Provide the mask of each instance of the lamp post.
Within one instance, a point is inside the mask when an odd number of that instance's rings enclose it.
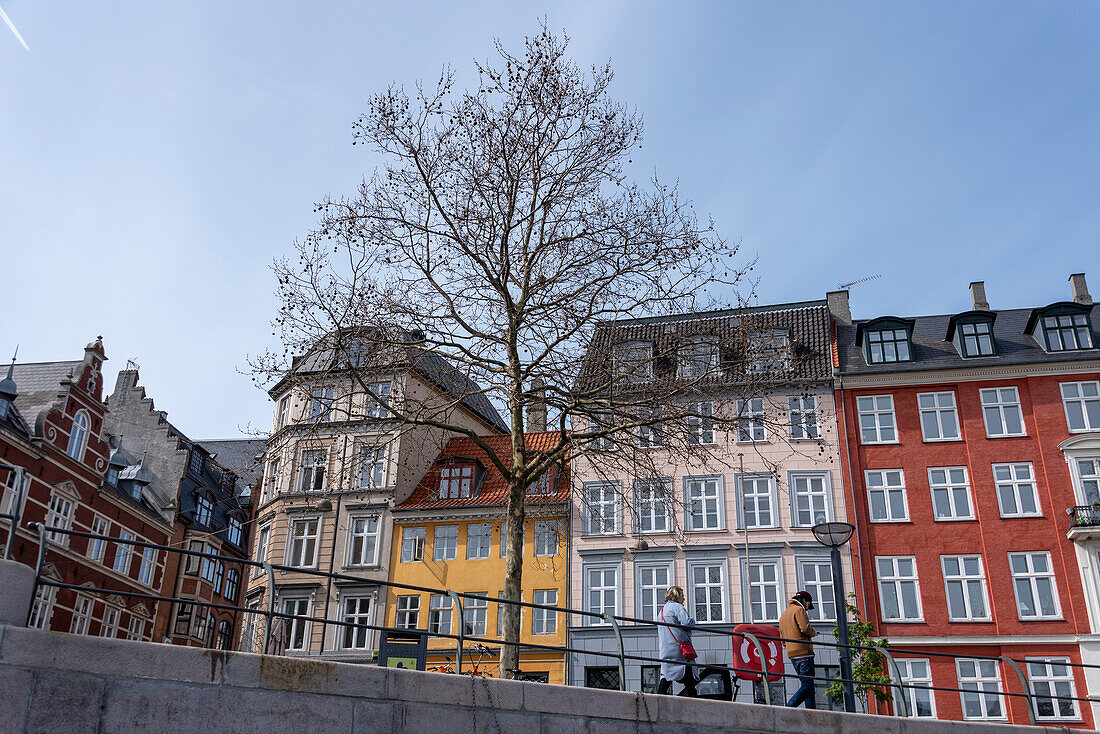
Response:
[[[840,638],[839,642],[845,646],[839,649],[840,673],[842,682],[844,707],[847,712],[855,712],[855,697],[852,679],[851,656],[849,647],[850,641],[843,583],[840,548],[848,542],[855,529],[853,525],[845,522],[824,522],[813,526],[812,532],[819,543],[830,548],[833,580],[834,599]]]

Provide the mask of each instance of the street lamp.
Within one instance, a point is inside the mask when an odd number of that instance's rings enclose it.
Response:
[[[854,525],[844,522],[824,522],[813,526],[812,532],[819,543],[830,548],[833,578],[834,599],[840,638],[839,642],[846,647],[840,648],[839,657],[845,711],[855,712],[855,698],[852,680],[851,653],[849,647],[850,641],[843,583],[840,548],[848,542],[854,531]]]

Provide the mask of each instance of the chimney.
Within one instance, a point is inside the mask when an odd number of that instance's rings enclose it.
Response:
[[[838,290],[827,293],[827,303],[831,315],[839,322],[850,325],[852,322],[852,318],[849,303],[849,290]]]
[[[1071,274],[1069,278],[1073,299],[1075,303],[1087,306],[1093,305],[1093,300],[1088,290],[1084,273]]]
[[[529,393],[533,399],[526,409],[526,415],[527,431],[534,432],[543,432],[547,430],[547,408],[545,400],[545,382],[540,378],[532,378]]]
[[[973,310],[978,311],[989,311],[990,307],[986,295],[985,290],[984,281],[971,282],[969,287],[971,293],[973,305]]]

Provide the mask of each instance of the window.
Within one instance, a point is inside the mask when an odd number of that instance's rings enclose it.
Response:
[[[319,520],[316,518],[292,520],[289,547],[288,565],[298,567],[309,568],[316,566],[319,528]]]
[[[277,458],[272,460],[268,464],[268,469],[266,485],[266,499],[274,497],[278,491],[278,475],[280,462]]]
[[[935,520],[963,520],[974,519],[966,467],[948,467],[946,468],[929,468],[928,473],[933,505]]]
[[[466,597],[463,601],[463,616],[464,634],[479,637],[485,637],[487,628],[487,614],[488,604],[487,593],[475,593],[474,598]]]
[[[28,627],[35,629],[48,629],[54,600],[56,591],[56,587],[39,585],[36,591],[28,623]]]
[[[196,498],[195,520],[195,524],[204,527],[210,527],[213,514],[213,503],[209,497],[200,493]]]
[[[987,433],[987,437],[991,438],[1026,435],[1023,422],[1021,407],[1016,387],[980,389],[981,400]]]
[[[906,361],[910,360],[910,347],[908,329],[895,329],[869,330],[866,335],[866,342],[870,363],[888,363]]]
[[[215,579],[217,562],[213,559],[208,557],[203,557],[202,562],[201,577],[209,582],[213,583]],[[200,549],[206,553],[212,554],[216,550],[212,547],[203,545]]]
[[[613,427],[612,416],[607,413],[599,413],[591,416],[589,423],[589,430],[594,433],[611,430]],[[605,434],[592,439],[590,443],[591,447],[596,450],[610,451],[616,448],[614,434]]]
[[[960,439],[959,423],[956,408],[954,392],[939,392],[937,393],[919,393],[917,397],[923,438],[924,441],[944,441]]]
[[[88,540],[87,557],[93,561],[102,562],[104,558],[107,540],[99,538],[92,538]],[[90,533],[101,535],[108,535],[109,523],[107,519],[101,516],[97,515],[93,519],[90,528]]]
[[[653,375],[653,344],[646,342],[628,342],[615,345],[612,357],[612,366],[615,377],[630,383],[639,383],[651,380]]]
[[[725,609],[725,576],[724,563],[689,562],[687,570],[690,582],[689,595],[689,604],[697,621],[701,623],[726,622]]]
[[[386,486],[386,446],[378,447],[359,447],[360,465],[358,477],[358,487],[364,489],[378,489]]]
[[[815,396],[804,396],[800,397],[788,397],[788,414],[790,426],[790,436],[791,440],[814,439],[819,438],[819,430],[817,420],[817,405]]]
[[[89,422],[88,415],[85,411],[81,410],[74,415],[72,427],[66,452],[70,457],[78,461],[82,460],[85,447],[87,443]]]
[[[584,484],[583,529],[584,534],[589,535],[614,534],[618,529],[618,484],[613,482],[599,482]]]
[[[907,500],[903,471],[899,469],[869,471],[865,471],[865,481],[868,494],[868,500],[871,522],[908,521]]]
[[[220,593],[225,570],[224,564],[221,562],[217,562],[216,564],[215,575],[213,581],[213,589],[215,594]]]
[[[684,481],[685,503],[686,516],[685,521],[685,530],[714,530],[723,528],[722,503],[720,478],[698,478],[686,477]]]
[[[194,629],[192,636],[202,641],[202,644],[206,645],[207,628],[207,620],[203,615],[201,610],[196,610],[194,622]],[[209,620],[212,621],[212,615]]]
[[[992,356],[994,352],[990,321],[980,321],[979,322],[961,323],[959,327],[962,349],[962,356],[968,358],[982,356]]]
[[[189,459],[188,470],[193,476],[201,478],[203,472],[204,458],[197,448],[192,448]]]
[[[959,688],[964,689],[961,695],[964,718],[968,720],[1001,719],[1005,717],[1000,690],[1001,683],[998,662],[993,660],[957,659],[956,663],[958,675]]]
[[[941,556],[941,563],[946,592],[949,620],[954,622],[979,621],[990,620],[984,571],[980,555],[963,555],[961,556]]]
[[[431,594],[429,600],[428,633],[450,635],[451,631],[453,608],[453,601],[449,596],[442,594]]]
[[[120,612],[115,606],[105,605],[103,620],[100,629],[99,636],[107,638],[113,638],[117,635]]]
[[[664,424],[655,420],[662,413],[658,408],[640,416],[641,420],[656,421],[649,423],[637,426],[637,442],[638,448],[644,449],[658,448],[665,445]]]
[[[921,607],[919,586],[915,558],[911,556],[904,557],[876,557],[876,564],[883,621],[888,622],[913,621],[923,621]]]
[[[157,551],[152,548],[145,548],[142,553],[139,569],[138,582],[151,586],[153,579],[153,573],[155,568]]]
[[[552,520],[548,521],[536,521],[534,532],[534,555],[537,557],[543,557],[556,556],[559,551],[559,522]]]
[[[664,595],[672,584],[672,574],[671,567],[665,563],[658,565],[637,565],[638,583],[638,603],[637,616],[642,619],[657,621],[664,604]]]
[[[319,422],[326,422],[330,420],[334,399],[334,387],[320,387],[312,390],[311,399],[309,413],[309,420]]]
[[[144,640],[145,632],[145,619],[135,615],[132,615],[129,622],[128,631],[128,640],[139,641]]]
[[[1067,420],[1068,429],[1072,432],[1100,430],[1100,382],[1061,383],[1060,388]]]
[[[742,495],[742,526],[748,529],[777,527],[777,517],[774,509],[773,498],[774,479],[771,475],[759,476],[741,475],[740,480]]]
[[[422,527],[404,527],[402,534],[401,561],[405,562],[422,561],[424,556],[424,551],[426,536],[426,528]]]
[[[286,425],[288,412],[289,396],[284,396],[278,403],[276,414],[276,431]]]
[[[1024,517],[1041,515],[1031,463],[1017,463],[1013,464],[992,464],[1001,517]]]
[[[229,542],[239,547],[244,547],[243,538],[243,525],[240,518],[234,515],[230,515],[227,519],[227,526],[226,537]]]
[[[670,516],[668,502],[671,497],[672,480],[664,479],[648,480],[638,479],[634,483],[635,505],[635,532],[651,533],[656,532],[667,532],[671,530]]]
[[[300,473],[299,492],[319,492],[325,489],[325,477],[327,458],[327,452],[322,449],[311,449],[302,451],[302,463]]]
[[[471,490],[473,482],[474,469],[473,465],[457,465],[459,466],[441,467],[440,472],[439,499],[448,499],[467,498],[471,496]]]
[[[597,689],[614,690],[621,690],[621,682],[619,670],[616,666],[589,666],[585,668],[585,687]]]
[[[371,630],[364,626],[370,624],[371,597],[360,595],[344,596],[340,604],[342,628],[340,633],[341,647],[345,649],[360,650],[369,648]]]
[[[615,615],[617,610],[618,578],[618,569],[614,567],[589,567],[585,569],[586,603],[586,611],[596,614]],[[590,626],[607,623],[588,616],[587,622]]]
[[[309,621],[301,617],[309,617],[309,600],[305,598],[292,598],[283,600],[283,613],[290,616],[284,619],[287,631],[286,642],[286,651],[300,651],[308,649],[309,643]]]
[[[554,467],[547,469],[532,483],[527,486],[525,490],[526,494],[531,495],[548,495],[551,491],[551,483],[556,491],[558,486],[557,476],[557,472]]]
[[[760,374],[785,372],[790,370],[790,343],[788,334],[780,329],[755,333],[749,336],[746,345],[746,360],[744,368],[747,374]]]
[[[70,633],[83,635],[88,633],[89,622],[92,615],[92,599],[77,593],[75,598],[70,627]]]
[[[1085,503],[1091,503],[1100,501],[1100,459],[1076,459],[1077,472],[1081,483],[1081,490]]]
[[[781,589],[780,585],[781,573],[780,562],[776,560],[759,562],[750,562],[748,566],[749,592],[749,599],[751,606],[751,618],[754,623],[768,622],[773,623],[778,622],[782,611],[781,604]]]
[[[865,444],[896,443],[897,439],[893,395],[883,395],[881,396],[861,396],[857,398],[857,406],[861,437],[861,442]]]
[[[240,570],[232,568],[227,570],[225,580],[225,587],[223,596],[231,601],[236,601],[240,586]]]
[[[17,476],[15,472],[11,470],[7,470],[7,480],[0,485],[0,513],[10,514],[14,514],[17,491]],[[3,399],[0,399],[0,405],[3,405]]]
[[[507,547],[508,539],[507,541],[508,525],[506,521],[501,523],[500,531],[500,535],[499,558],[507,558]],[[523,545],[521,541],[521,558],[523,551]]]
[[[909,716],[916,718],[936,718],[935,701],[935,695],[931,688],[933,684],[929,659],[896,658],[903,685],[903,694],[905,698]]]
[[[1068,664],[1069,658],[1054,658],[1039,660],[1027,660],[1027,671],[1032,693],[1036,696],[1035,702],[1037,718],[1041,720],[1076,720],[1080,718],[1074,698],[1076,694],[1072,671]]]
[[[468,560],[479,559],[486,559],[490,557],[491,537],[492,527],[490,523],[475,523],[467,526],[467,546],[466,555]]]
[[[434,530],[433,553],[433,560],[438,561],[444,561],[455,560],[457,557],[457,549],[458,525],[437,525]]]
[[[374,383],[368,387],[373,395],[366,395],[365,413],[368,418],[382,419],[390,415],[389,408],[392,388],[390,382]]]
[[[270,524],[259,528],[257,535],[255,557],[252,559],[262,564],[268,560],[268,551],[270,539],[271,528]],[[262,566],[255,566],[253,569],[253,576],[256,577],[264,573]]]
[[[347,562],[348,566],[368,566],[376,564],[379,541],[380,525],[378,517],[374,516],[351,516],[349,520],[349,553]]]
[[[395,627],[405,629],[417,629],[420,604],[420,595],[402,595],[397,597],[397,606],[395,620]]]
[[[200,553],[204,552],[204,544],[199,541],[191,541],[188,546],[188,553],[185,565],[185,569],[184,573],[188,575],[198,575],[200,565],[203,561],[201,556],[192,555],[189,553]]]
[[[832,520],[831,505],[829,494],[829,475],[825,473],[790,473],[790,477],[793,527],[808,527]]]
[[[1042,325],[1048,352],[1061,351],[1071,351],[1081,349],[1090,349],[1093,345],[1089,320],[1087,315],[1079,313],[1043,317]]]
[[[51,497],[45,521],[46,527],[57,527],[59,531],[47,531],[45,535],[48,540],[64,545],[68,544],[68,535],[59,530],[68,530],[71,526],[74,505],[72,501],[55,493]]]
[[[1059,601],[1049,552],[1009,553],[1009,560],[1019,616],[1020,620],[1045,619],[1059,619],[1061,615]]]
[[[131,557],[134,551],[134,547],[126,542],[134,539],[134,534],[125,530],[120,529],[116,548],[113,569],[118,572],[124,574],[129,574]]]
[[[809,619],[816,622],[836,622],[836,609],[833,586],[833,575],[831,562],[823,560],[811,559],[796,559],[796,568],[798,576],[799,588],[808,591],[814,599],[814,609],[807,611]]]
[[[535,608],[532,611],[532,635],[551,635],[557,633],[557,611]],[[533,603],[538,604],[556,606],[558,602],[557,589],[547,589],[545,590],[534,590],[533,597]]]
[[[175,635],[188,635],[190,632],[192,612],[192,608],[190,604],[180,602],[178,605],[175,625],[173,629]]]
[[[230,650],[232,643],[232,626],[229,621],[223,620],[218,623],[216,640],[215,645],[215,649],[224,650]]]
[[[766,440],[764,403],[763,398],[755,398],[747,400],[739,400],[737,404],[739,417],[738,422],[737,442],[762,442]]]
[[[496,606],[497,608],[497,628],[496,632],[498,638],[503,638],[504,632],[504,618],[505,610],[509,605],[503,602],[506,594],[502,591],[497,594],[498,601]],[[520,628],[522,631],[523,625],[524,607],[519,606],[520,614]],[[524,600],[521,592],[520,602]]]
[[[708,445],[714,443],[713,402],[703,402],[689,405],[689,412],[686,418],[687,436],[687,444],[692,445]]]
[[[719,365],[719,352],[717,344],[710,338],[695,338],[682,343],[678,351],[678,372],[680,379],[691,380],[698,379],[712,375],[717,369]]]

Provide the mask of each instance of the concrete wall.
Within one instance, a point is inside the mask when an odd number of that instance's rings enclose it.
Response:
[[[64,731],[68,734],[126,734],[130,732],[198,732],[216,734],[236,732],[299,733],[305,731],[386,734],[390,732],[579,732],[583,734],[630,731],[670,734],[702,730],[727,734],[791,733],[896,734],[979,734],[999,731],[1030,734],[1048,731],[1040,728],[901,719],[634,694],[413,671],[86,637],[0,626],[0,734]]]

